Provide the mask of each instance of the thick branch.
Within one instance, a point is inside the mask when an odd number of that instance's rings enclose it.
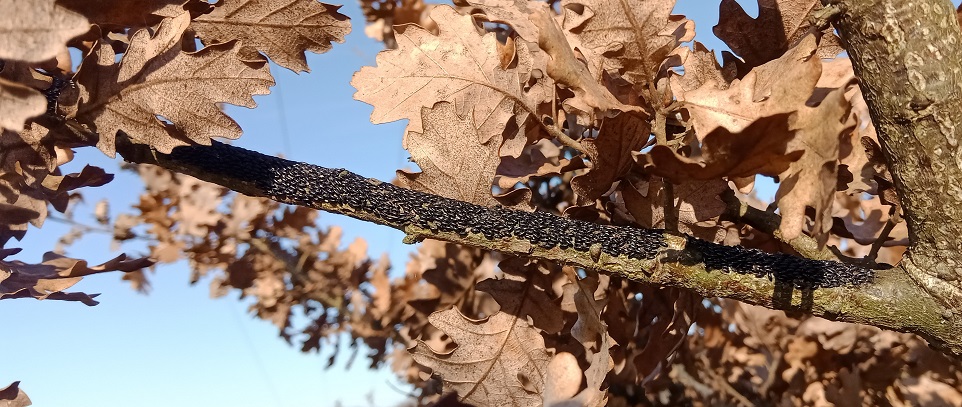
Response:
[[[645,283],[686,288],[708,297],[727,297],[776,309],[803,311],[836,320],[869,324],[889,329],[917,333],[954,354],[962,356],[962,344],[956,336],[962,325],[897,269],[875,271],[831,261],[803,259],[783,254],[770,254],[751,249],[723,246],[684,236],[673,235],[663,231],[602,225],[563,218],[543,212],[522,212],[498,207],[490,208],[401,188],[340,169],[331,169],[277,158],[215,142],[212,146],[179,147],[167,156],[141,145],[123,144],[117,148],[127,161],[152,164],[218,184],[242,193],[342,214],[404,230],[408,244],[428,237],[515,255],[559,261]]]
[[[948,307],[962,310],[962,218],[962,150],[958,145],[962,132],[962,36],[952,4],[947,0],[822,0],[842,10],[835,24],[850,55],[898,191],[904,209],[912,246],[902,263],[909,275]]]

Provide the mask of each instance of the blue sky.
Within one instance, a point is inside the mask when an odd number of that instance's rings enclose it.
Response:
[[[189,287],[186,262],[162,267],[150,276],[154,288],[149,295],[136,294],[116,273],[87,277],[74,289],[90,293],[102,293],[97,307],[51,301],[9,300],[0,302],[0,321],[6,329],[0,334],[0,387],[18,379],[37,406],[107,407],[118,406],[335,406],[393,405],[405,399],[404,386],[387,370],[369,372],[360,356],[352,369],[346,369],[343,361],[325,371],[328,355],[304,354],[277,337],[276,327],[247,315],[246,306],[234,293],[217,300],[208,298],[208,280]],[[405,122],[373,126],[369,120],[371,106],[352,100],[351,75],[363,65],[372,65],[381,45],[363,35],[364,19],[356,3],[346,4],[341,11],[351,17],[354,27],[346,42],[325,55],[307,55],[313,73],[299,75],[272,65],[277,84],[270,95],[257,97],[258,109],[227,108],[246,133],[236,144],[270,154],[283,153],[287,158],[333,167],[344,167],[368,177],[390,180],[396,169],[410,165],[400,143]],[[117,171],[117,162],[91,149],[79,151],[73,168],[88,161],[118,175],[114,182],[104,187],[84,189],[85,202],[77,213],[89,213],[96,202],[108,197],[113,212],[128,211],[141,187],[135,175]],[[343,226],[345,245],[359,235],[368,241],[372,258],[388,251],[395,269],[402,271],[411,247],[401,243],[402,232],[324,212],[321,224]],[[717,2],[682,0],[675,11],[695,20],[698,39],[717,50],[722,46],[711,34],[711,28],[717,21]],[[41,230],[31,230],[23,242],[14,242],[8,246],[25,248],[16,259],[35,263],[69,228],[49,220]],[[67,254],[99,263],[114,256],[108,237],[92,235],[71,247]]]

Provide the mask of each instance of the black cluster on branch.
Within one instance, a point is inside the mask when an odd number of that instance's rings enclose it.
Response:
[[[623,256],[631,259],[650,260],[669,250],[667,236],[663,230],[604,225],[565,218],[541,211],[527,212],[498,207],[487,207],[403,188],[340,169],[332,169],[266,155],[217,142],[209,146],[189,146],[175,148],[170,155],[143,151],[147,147],[131,146],[137,153],[124,155],[127,160],[145,163],[162,163],[166,167],[229,187],[239,192],[254,196],[265,196],[277,201],[339,213],[403,230],[413,227],[437,233],[451,233],[465,239],[470,235],[483,236],[488,242],[521,241],[546,250],[557,248],[598,256],[603,253],[613,257]],[[702,262],[707,270],[718,270],[771,278],[778,282],[806,288],[826,288],[863,284],[873,280],[874,270],[832,261],[815,260],[739,247],[725,246],[687,236],[682,257]]]

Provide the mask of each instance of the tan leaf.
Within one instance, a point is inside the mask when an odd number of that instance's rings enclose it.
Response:
[[[720,86],[713,81],[708,81],[695,90],[684,92],[674,89],[679,100],[684,102],[686,109],[690,112],[697,137],[702,140],[718,127],[723,127],[732,132],[740,132],[760,118],[795,111],[809,99],[821,73],[821,62],[812,56],[815,49],[815,38],[809,36],[785,55],[753,70],[740,80],[735,80],[727,90],[719,90]]]
[[[815,30],[808,19],[812,12],[821,8],[821,2],[817,0],[758,0],[759,13],[757,18],[751,18],[735,0],[723,0],[720,7],[719,22],[713,29],[714,34],[728,45],[737,54],[743,59],[745,67],[739,70],[746,70],[780,57],[783,53],[796,44],[801,38]],[[836,35],[829,32],[822,36],[818,51],[818,58],[834,58],[843,50]]]
[[[575,177],[571,181],[571,186],[576,195],[577,205],[585,205],[591,203],[606,193],[612,188],[612,184],[617,181],[630,170],[634,162],[632,153],[641,149],[649,139],[651,126],[649,121],[629,114],[624,113],[612,118],[605,119],[600,128],[597,138],[583,140],[582,143],[590,160],[591,168],[586,172]]]
[[[100,265],[88,267],[86,261],[64,257],[51,252],[44,254],[42,264],[27,264],[20,261],[3,261],[6,256],[13,254],[18,250],[0,250],[0,299],[27,298],[78,301],[90,306],[96,305],[95,296],[77,292],[71,293],[62,292],[78,282],[85,276],[98,273],[117,271],[127,272],[141,269],[152,265],[154,261],[144,258],[127,260],[126,255],[121,255]]]
[[[175,16],[183,12],[185,3],[189,3],[192,8],[203,6],[210,7],[208,3],[195,0],[57,0],[57,4],[81,14],[93,23],[105,27],[145,27],[152,26],[158,22],[164,17]]]
[[[585,168],[583,160],[578,157],[569,160],[562,157],[562,150],[553,142],[547,139],[543,139],[532,145],[526,146],[522,153],[519,157],[503,157],[497,173],[496,183],[499,188],[505,189],[510,188],[519,183],[526,183],[533,177],[539,177],[555,175],[574,170]]]
[[[342,43],[351,28],[347,17],[337,12],[339,7],[311,0],[225,0],[218,2],[211,13],[198,16],[190,26],[205,43],[217,43],[239,40],[245,45],[251,46],[264,53],[276,63],[295,72],[309,71],[304,52],[322,53],[330,50],[332,41]]]
[[[714,52],[706,48],[704,44],[694,41],[693,49],[685,47],[678,48],[676,52],[680,58],[684,74],[678,75],[673,73],[670,78],[671,87],[675,92],[684,93],[698,88],[709,82],[714,83],[719,89],[726,89],[736,76],[732,65],[727,65],[723,68],[719,64]]]
[[[670,14],[675,2],[651,0],[635,2],[622,2],[607,0],[563,0],[562,4],[566,20],[565,27],[578,36],[586,52],[600,57],[599,65],[603,70],[617,72],[631,84],[644,86],[654,83],[657,74],[668,55],[683,42],[690,41],[694,35],[694,23],[682,17]]]
[[[792,162],[796,161],[803,155],[802,151],[789,152],[787,148],[795,133],[788,128],[789,114],[779,114],[756,119],[738,133],[729,132],[725,127],[717,127],[703,139],[699,152],[688,157],[679,154],[667,146],[654,146],[650,152],[636,156],[639,162],[654,174],[666,177],[676,182],[682,182],[686,180],[709,180],[724,177],[748,177],[757,174],[776,176],[786,170]]]
[[[515,68],[501,69],[495,33],[479,35],[471,16],[462,16],[446,5],[432,9],[431,17],[440,26],[440,33],[436,36],[418,27],[410,27],[398,35],[399,49],[381,52],[377,57],[377,67],[364,67],[353,76],[352,85],[359,90],[353,97],[358,100],[374,105],[371,122],[382,123],[409,118],[408,132],[422,132],[421,107],[433,107],[437,102],[446,101],[454,104],[460,117],[470,118],[476,127],[479,144],[500,143],[502,133],[505,141],[500,150],[501,156],[518,156],[528,141],[527,132],[539,130],[541,124],[538,115],[541,105],[550,99],[553,87],[543,74],[533,75],[539,69],[527,44],[517,40],[517,60]],[[505,134],[505,125],[513,121],[516,131]],[[526,84],[528,76],[532,78],[532,84]]]
[[[42,62],[54,57],[64,49],[67,41],[87,31],[90,25],[83,16],[55,4],[55,0],[0,0],[0,32],[3,32],[3,40],[0,44],[0,60],[18,60],[28,62]]]
[[[549,355],[540,334],[524,320],[502,312],[483,320],[472,320],[463,316],[456,308],[432,313],[429,318],[430,323],[448,335],[458,347],[451,352],[438,352],[419,340],[413,351],[413,357],[419,363],[432,369],[444,382],[445,388],[456,391],[463,402],[478,405],[541,406],[542,402],[543,381],[549,360]]]
[[[20,381],[16,381],[1,389],[0,390],[0,407],[24,407],[32,405],[31,400],[23,390],[19,388]]]
[[[539,42],[540,26],[528,18],[531,13],[542,9],[540,5],[524,0],[463,0],[464,3],[483,12],[483,18],[489,21],[506,24],[512,27],[519,36],[529,43]]]
[[[538,273],[537,264],[508,260],[500,262],[499,266],[505,273],[504,278],[496,279],[489,279],[478,282],[475,287],[479,291],[487,292],[496,300],[501,307],[501,312],[516,316],[521,318],[530,317],[534,327],[553,335],[560,332],[564,324],[561,310],[556,302],[550,298],[544,287],[539,287],[529,278],[523,278],[524,275]]]
[[[570,107],[581,113],[581,123],[591,124],[600,119],[614,115],[620,112],[642,112],[641,107],[624,105],[615,98],[589,71],[586,65],[577,59],[553,13],[545,7],[539,7],[531,12],[529,18],[539,29],[538,46],[548,54],[547,71],[548,75],[558,83],[567,87],[574,92],[575,97],[564,101],[565,107]]]
[[[108,44],[100,43],[84,61],[76,77],[79,89],[79,103],[72,115],[83,123],[93,126],[100,137],[97,147],[110,156],[115,155],[115,133],[124,130],[135,142],[147,144],[167,153],[174,147],[191,143],[208,144],[211,137],[238,138],[241,132],[240,127],[220,110],[216,103],[224,102],[247,107],[255,106],[252,95],[269,93],[268,87],[274,84],[265,61],[250,61],[241,56],[240,44],[235,42],[209,46],[195,53],[185,53],[180,50],[180,40],[190,21],[189,13],[182,13],[177,17],[163,21],[152,37],[147,29],[138,31],[133,35],[129,48],[119,63],[114,63],[115,53]]]
[[[715,219],[725,211],[725,204],[719,199],[719,195],[728,189],[728,184],[720,179],[713,179],[704,181],[688,181],[674,186],[674,210],[678,217],[679,231],[697,236],[706,240],[714,241],[719,228],[707,228],[699,223]],[[665,228],[665,202],[663,182],[660,178],[654,178],[648,181],[640,181],[633,185],[627,182],[620,185],[619,194],[627,210],[639,225],[649,228]]]
[[[23,130],[26,120],[44,113],[46,109],[47,103],[46,98],[38,91],[26,86],[0,78],[0,129],[7,129],[19,132]]]
[[[432,108],[422,108],[423,133],[409,132],[407,138],[407,147],[411,154],[413,161],[421,167],[422,173],[413,173],[401,170],[397,171],[399,184],[404,187],[429,192],[450,198],[487,206],[492,206],[498,203],[491,194],[491,187],[500,159],[498,155],[499,144],[495,139],[481,145],[472,116],[462,117],[457,114],[454,104],[446,102],[440,102]]]
[[[850,117],[849,105],[844,95],[846,89],[840,88],[829,94],[816,108],[804,107],[792,116],[790,127],[797,134],[787,147],[787,151],[805,151],[800,159],[792,163],[786,171],[779,175],[780,183],[775,199],[781,214],[781,223],[779,228],[782,234],[782,239],[790,240],[800,235],[806,221],[806,207],[811,206],[815,211],[812,234],[821,245],[825,243],[832,225],[832,205],[838,177],[837,172],[840,139],[847,136],[855,127],[855,121]]]

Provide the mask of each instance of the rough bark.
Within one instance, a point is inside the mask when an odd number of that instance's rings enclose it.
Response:
[[[957,313],[962,311],[962,199],[962,150],[959,146],[962,130],[962,36],[953,5],[947,0],[825,0],[840,11],[834,23],[851,58],[893,176],[908,226],[911,246],[901,264],[911,278],[921,285],[943,305]]]

